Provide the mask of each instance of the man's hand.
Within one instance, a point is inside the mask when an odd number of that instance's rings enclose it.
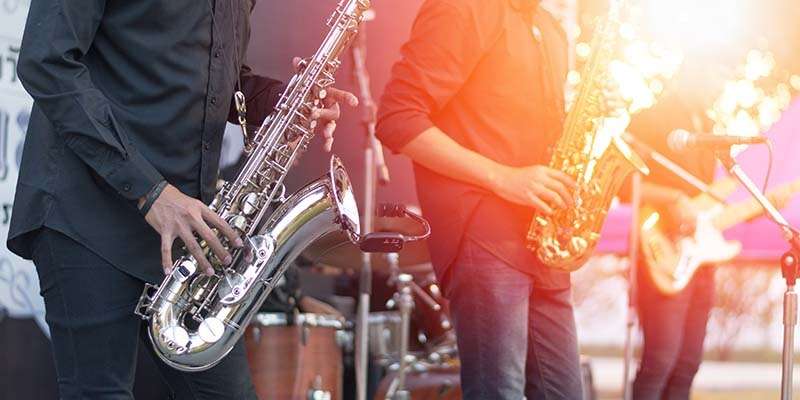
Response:
[[[565,208],[574,206],[573,192],[577,185],[572,178],[563,172],[543,166],[532,166],[523,168],[502,167],[491,179],[490,189],[496,194],[506,200],[514,203],[535,208],[548,215],[554,212],[554,208]]]
[[[680,194],[676,202],[673,206],[668,207],[669,219],[672,224],[673,231],[683,235],[689,235],[693,234],[696,228],[698,213],[698,211],[688,196],[684,194]]]
[[[768,199],[773,203],[776,208],[781,209],[787,207],[796,194],[792,191],[790,186],[785,186],[767,194]]]
[[[235,248],[243,247],[243,243],[235,231],[223,220],[200,201],[185,195],[171,185],[167,185],[152,206],[145,217],[146,221],[161,235],[161,245],[162,267],[165,274],[170,274],[172,266],[172,246],[175,239],[180,238],[190,253],[197,261],[201,269],[208,275],[214,275],[214,269],[201,248],[196,238],[195,234],[207,243],[217,258],[227,265],[232,261],[231,256],[212,229],[217,228]]]
[[[324,148],[326,152],[330,152],[332,148],[337,121],[340,117],[340,108],[339,103],[343,102],[352,107],[358,106],[358,98],[352,93],[331,87],[326,88],[326,95],[321,101],[322,107],[314,109],[310,115],[311,120],[318,121],[318,126],[323,125]],[[294,69],[299,71],[302,64],[302,59],[296,56],[293,60]]]
[[[604,84],[602,90],[603,105],[606,115],[614,117],[624,114],[630,105],[630,101],[623,95],[618,84],[612,79],[607,79]]]

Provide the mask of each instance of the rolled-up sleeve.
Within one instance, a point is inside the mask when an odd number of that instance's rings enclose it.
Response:
[[[164,178],[143,155],[139,153],[115,119],[108,98],[93,85],[88,67],[80,61],[91,47],[105,10],[106,0],[78,0],[60,1],[32,0],[23,39],[18,67],[18,74],[23,85],[66,144],[74,153],[125,198],[133,200],[140,198]]]
[[[444,0],[428,0],[423,5],[413,26],[410,38],[401,51],[402,59],[393,66],[391,78],[384,91],[378,113],[377,135],[383,144],[396,153],[420,134],[435,125],[432,119],[458,92],[482,57],[487,40],[487,36],[478,25],[474,7],[461,4]]]

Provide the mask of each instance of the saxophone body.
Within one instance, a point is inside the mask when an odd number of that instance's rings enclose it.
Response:
[[[331,28],[315,55],[303,61],[299,72],[291,79],[274,110],[252,137],[246,137],[246,162],[236,179],[221,186],[210,207],[243,236],[245,244],[242,249],[232,250],[223,239],[223,244],[231,250],[233,262],[225,267],[204,243],[200,243],[215,269],[215,276],[202,275],[195,259],[185,251],[161,285],[146,285],[135,312],[148,322],[148,334],[156,353],[167,364],[182,371],[201,371],[216,365],[230,352],[261,305],[295,259],[315,243],[338,244],[356,243],[359,238],[359,212],[347,173],[337,157],[332,157],[328,173],[287,198],[283,181],[291,167],[313,138],[314,124],[307,116],[325,95],[326,88],[334,84],[334,74],[340,65],[339,56],[353,41],[364,14],[370,7],[370,0],[342,0],[327,23]]]
[[[603,91],[608,75],[608,67],[614,56],[619,36],[619,16],[623,1],[615,1],[612,5],[608,16],[595,33],[592,44],[593,54],[583,69],[581,85],[574,104],[566,119],[563,133],[554,150],[548,167],[565,173],[573,178],[578,186],[575,192],[575,208],[557,209],[550,215],[537,212],[531,223],[527,237],[529,249],[535,252],[539,260],[548,267],[564,271],[573,271],[581,267],[591,255],[600,238],[600,231],[614,197],[628,175],[637,169],[646,174],[648,170],[644,163],[618,135],[608,135],[606,130],[601,129],[603,117],[609,113],[604,104]]]

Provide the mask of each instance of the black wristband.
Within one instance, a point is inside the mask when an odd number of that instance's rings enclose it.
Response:
[[[167,180],[162,180],[146,195],[144,203],[138,208],[142,216],[146,216],[150,209],[157,199],[161,194],[167,185]]]

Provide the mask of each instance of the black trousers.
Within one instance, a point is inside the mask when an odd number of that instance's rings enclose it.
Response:
[[[203,399],[257,399],[251,380],[243,342],[239,342],[233,350],[220,364],[206,371],[189,373],[179,371],[165,365],[153,352],[141,319],[134,315],[133,311],[145,283],[120,271],[86,248],[59,232],[44,228],[36,237],[34,247],[34,259],[40,279],[41,291],[46,307],[46,319],[51,331],[52,345],[57,373],[60,398],[68,400],[79,399],[133,399],[133,382],[139,345],[147,346],[158,365],[163,378],[172,391],[172,398],[196,400]]]
[[[702,361],[704,340],[706,335],[706,328],[714,298],[714,268],[707,267],[698,273],[690,284],[681,292],[673,296],[666,296],[658,293],[652,282],[640,267],[638,290],[638,306],[644,341],[642,360],[633,385],[633,399],[638,400],[689,400],[692,383]]]

